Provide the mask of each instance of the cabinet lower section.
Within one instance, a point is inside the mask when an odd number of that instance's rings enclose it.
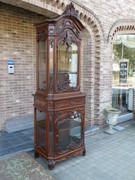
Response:
[[[42,101],[41,103],[39,98],[38,101],[36,96],[35,101],[35,118],[34,122],[35,136],[35,157],[41,156],[47,159],[48,163],[48,167],[49,169],[53,169],[55,162],[66,159],[67,158],[75,155],[81,152],[84,156],[85,154],[84,136],[84,132],[85,120],[84,122],[85,114],[85,107],[84,105],[85,101],[84,97],[80,97],[83,99],[79,103],[79,105],[75,105],[78,100],[77,98],[73,98],[69,100],[68,101],[68,105],[70,101],[74,103],[70,103],[70,106],[65,105],[61,106],[62,103],[67,101],[65,100],[61,102],[57,101],[47,102],[43,103]],[[53,108],[50,111],[50,107],[46,106],[46,108],[42,108],[43,106],[41,108],[39,107],[43,104],[47,104],[47,105],[51,104]],[[56,103],[61,105],[59,106],[55,107]],[[39,105],[38,107],[37,105],[37,101]]]

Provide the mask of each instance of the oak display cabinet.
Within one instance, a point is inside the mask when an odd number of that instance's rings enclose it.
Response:
[[[37,89],[34,95],[34,125],[35,147],[35,158],[39,156],[39,155],[47,159],[48,163],[48,168],[53,170],[55,162],[65,159],[76,154],[81,153],[85,155],[84,133],[85,117],[85,94],[80,92],[80,64],[81,58],[80,54],[81,48],[81,33],[84,28],[82,24],[79,20],[72,2],[69,6],[68,4],[65,11],[62,15],[52,19],[49,19],[43,22],[36,24],[37,44]]]

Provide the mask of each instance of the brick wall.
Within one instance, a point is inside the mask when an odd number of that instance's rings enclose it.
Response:
[[[0,10],[0,105],[1,103],[0,110],[0,129],[4,128],[5,121],[6,119],[33,113],[33,99],[32,95],[35,91],[36,73],[36,66],[35,62],[36,56],[36,37],[35,28],[33,24],[44,19],[43,16],[38,16],[37,14],[18,8],[2,4],[1,3]],[[9,58],[14,60],[15,74],[8,74],[8,62]]]
[[[86,121],[91,124],[95,124],[104,125],[104,118],[103,114],[104,108],[111,106],[112,96],[112,46],[108,40],[109,31],[114,24],[117,29],[117,23],[120,19],[124,27],[131,24],[125,22],[131,20],[133,25],[135,22],[135,0],[107,0],[95,1],[83,0],[79,1],[73,0],[75,4],[80,17],[87,30],[84,30],[83,34],[82,55],[81,78],[81,89],[87,94],[86,105]],[[0,99],[1,107],[0,111],[1,116],[0,123],[3,128],[5,119],[12,117],[21,116],[33,112],[33,99],[31,94],[35,92],[35,29],[32,23],[40,21],[44,18],[34,13],[17,8],[2,4],[0,7],[0,37],[1,41],[0,46]],[[47,14],[45,9],[60,14],[64,6],[60,4],[67,4],[68,1],[59,1],[58,5],[56,0],[51,1],[41,0],[33,0],[35,1],[26,0],[26,3],[33,3],[32,5],[26,4],[26,9],[28,5],[30,10],[36,12],[43,14]],[[15,74],[10,76],[7,72],[7,63],[8,59],[14,59],[15,65]],[[122,33],[130,33],[129,28],[125,29]],[[117,30],[117,34],[122,34],[121,31]],[[16,3],[16,0],[12,0],[10,3]],[[21,0],[17,5],[21,7]],[[1,1],[8,3],[10,2],[8,0]],[[132,27],[132,33],[135,33],[135,31]]]

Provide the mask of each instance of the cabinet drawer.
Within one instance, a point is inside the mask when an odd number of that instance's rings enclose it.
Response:
[[[69,99],[65,100],[60,101],[62,100],[58,101],[56,101],[55,104],[55,109],[63,108],[75,106],[82,105],[86,104],[85,103],[85,98],[81,98],[77,99],[78,98],[74,99],[71,99],[67,100]]]

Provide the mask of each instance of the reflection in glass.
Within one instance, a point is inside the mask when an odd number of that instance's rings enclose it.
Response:
[[[133,110],[133,89],[135,86],[135,35],[131,34],[133,35],[117,35],[113,46],[114,57],[113,62],[113,74],[112,89],[113,87],[112,94],[112,103],[113,107],[119,108],[122,112],[124,114],[129,112]]]
[[[39,54],[38,60],[39,58],[39,89],[45,90],[46,88],[46,59],[47,61],[46,57],[47,58],[46,54],[46,50],[47,44],[46,46],[46,41],[40,40],[38,45],[39,45],[38,49],[39,51],[38,55]]]
[[[70,118],[64,121],[64,122],[59,124],[58,127],[58,146],[61,151],[64,151],[68,149],[73,148],[78,145],[81,139],[81,114],[79,112],[75,111],[73,113]]]
[[[36,121],[37,135],[37,145],[40,146],[45,150],[46,149],[45,142],[46,136],[45,129],[46,131],[45,124],[45,120],[46,116],[45,118],[45,112],[39,111],[37,108],[36,110]]]
[[[74,43],[72,43],[72,44],[68,51],[67,50],[67,45],[62,42],[61,42],[58,47],[58,83],[61,84],[62,88],[65,88],[69,86],[70,87],[75,87],[73,88],[77,87],[77,73],[78,57],[78,48],[76,44]]]
[[[53,48],[50,44],[49,51],[49,75],[50,85],[50,89],[52,89],[53,83]]]

